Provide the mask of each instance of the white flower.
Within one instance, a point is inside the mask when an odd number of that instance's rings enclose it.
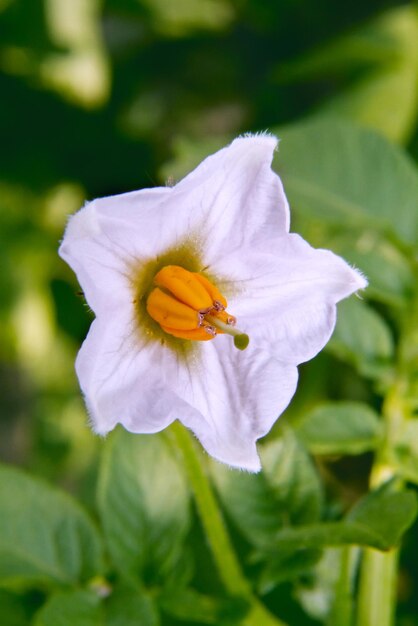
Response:
[[[336,321],[336,302],[367,285],[365,278],[330,251],[314,249],[296,234],[289,234],[289,207],[279,178],[270,168],[277,141],[272,135],[243,136],[208,158],[174,187],[147,189],[92,201],[70,219],[59,253],[75,271],[88,302],[96,316],[76,361],[76,369],[95,431],[104,435],[119,423],[134,433],[155,433],[177,419],[193,431],[211,456],[230,465],[254,471],[261,469],[255,441],[267,433],[293,397],[297,382],[297,365],[314,357],[329,339]],[[247,349],[236,349],[232,337],[217,331],[230,327],[240,348],[245,348],[247,334],[250,339]],[[231,323],[234,315],[240,332]],[[172,334],[184,334],[191,339],[176,337]],[[228,314],[222,310],[228,300]]]

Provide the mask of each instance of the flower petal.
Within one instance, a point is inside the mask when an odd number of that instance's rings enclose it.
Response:
[[[299,237],[289,233],[289,209],[279,177],[270,168],[277,141],[274,137],[262,135],[240,138],[204,161],[193,172],[174,187],[140,191],[93,201],[70,219],[59,253],[76,272],[87,299],[97,316],[77,358],[76,368],[95,430],[103,435],[120,422],[131,432],[152,433],[162,429],[178,418],[196,434],[210,455],[225,463],[252,471],[261,469],[255,441],[267,433],[294,393],[297,380],[296,364],[313,357],[327,341],[335,325],[336,302],[366,285],[365,279],[332,252],[314,249]],[[139,327],[134,301],[138,298],[138,287],[133,284],[141,266],[148,261],[166,263],[165,253],[176,248],[181,251],[191,243],[191,249],[184,258],[201,257],[201,270],[218,279],[217,285],[228,298],[228,310],[238,317],[238,327],[250,335],[250,344],[245,352],[234,350],[230,336],[222,336],[196,345],[186,355],[160,340],[151,341],[144,330]]]
[[[163,238],[158,226],[158,220],[164,218],[157,209],[169,195],[171,190],[167,188],[157,188],[98,199],[86,204],[80,211],[70,218],[59,252],[61,256],[74,270],[82,287],[90,307],[97,313],[113,308],[119,308],[132,299],[131,282],[131,268],[139,263],[143,259],[154,255],[155,251],[167,245],[167,239]],[[169,235],[166,229],[162,229],[163,233]]]
[[[132,323],[122,310],[120,314],[114,314],[112,319],[95,319],[77,357],[76,370],[89,412],[94,430],[101,435],[111,431],[119,421],[129,430],[134,432],[149,433],[158,432],[170,424],[178,415],[173,413],[176,404],[174,394],[160,381],[158,369],[158,355],[155,354],[156,344],[145,345],[140,339]],[[154,359],[156,367],[152,368]]]
[[[327,342],[335,326],[336,314],[335,304],[352,293],[365,287],[367,282],[361,274],[352,268],[341,258],[329,251],[313,248],[298,235],[292,234],[276,239],[274,250],[269,250],[269,242],[265,241],[264,246],[242,250],[241,255],[227,255],[218,259],[209,269],[212,273],[229,276],[229,284],[222,285],[228,296],[229,303],[228,308],[238,319],[238,326],[251,337],[251,341],[264,348],[285,362],[297,364],[312,358]],[[228,288],[233,291],[229,296]]]
[[[240,352],[232,348],[230,337],[218,337],[215,341],[209,342],[202,347],[199,364],[188,371],[184,367],[175,383],[176,392],[193,408],[178,418],[194,432],[210,455],[219,460],[232,466],[251,471],[258,471],[261,467],[255,444],[256,440],[267,433],[288,404],[296,388],[298,374],[296,367],[282,363],[263,350],[249,347],[245,352]]]
[[[159,188],[142,190],[94,200],[70,218],[59,253],[75,271],[91,308],[97,313],[108,305],[117,306],[129,296],[131,268],[154,258],[168,249],[193,238],[197,247],[204,246],[204,265],[209,264],[226,250],[239,250],[244,245],[250,245],[254,237],[263,233],[287,232],[289,223],[289,209],[279,177],[271,170],[271,162],[277,139],[268,135],[240,137],[227,147],[206,159],[190,174],[173,188]]]
[[[228,250],[238,250],[244,246],[250,246],[254,237],[263,233],[267,234],[273,232],[277,235],[289,231],[289,208],[280,179],[271,169],[271,163],[278,139],[268,134],[240,137],[233,141],[230,145],[204,160],[196,169],[173,188],[173,199],[189,216],[189,227],[204,233],[205,260],[209,264]]]
[[[162,430],[174,420],[179,419],[194,432],[210,455],[227,464],[252,471],[259,471],[260,465],[255,443],[258,438],[266,434],[289,402],[296,388],[297,370],[294,366],[280,363],[264,350],[248,349],[244,354],[231,348],[230,337],[220,337],[215,341],[199,346],[199,353],[181,364],[174,353],[156,344],[142,345],[129,331],[129,322],[120,318],[110,324],[95,320],[77,358],[76,369],[95,431],[104,435],[120,422],[129,432],[150,433]]]

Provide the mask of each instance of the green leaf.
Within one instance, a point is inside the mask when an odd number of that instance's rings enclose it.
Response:
[[[368,294],[390,304],[402,304],[414,289],[415,280],[408,258],[385,236],[385,229],[380,214],[382,199],[376,184],[376,170],[365,158],[362,142],[367,142],[370,135],[374,141],[375,135],[370,131],[362,130],[348,122],[323,119],[312,121],[277,130],[277,134],[281,139],[279,150],[274,162],[274,167],[282,177],[292,206],[292,221],[298,231],[314,245],[330,248],[364,272],[369,279]],[[356,155],[344,155],[343,169],[352,159],[355,163],[355,174],[363,181],[357,202],[361,217],[351,216],[349,208],[341,208],[340,203],[352,202],[354,190],[350,188],[352,172],[346,169],[340,176],[341,182],[329,178],[326,163],[322,166],[318,178],[317,145],[310,146],[306,141],[315,134],[321,148],[320,160],[330,160],[334,170],[334,154],[340,155],[340,150],[323,142],[321,129],[330,126],[324,137],[333,132],[334,126],[346,133],[360,134],[363,139],[353,143],[352,149],[360,152]],[[230,136],[195,142],[179,139],[174,143],[175,158],[162,168],[162,178],[179,179],[197,166],[200,161],[229,142]],[[384,184],[399,185],[401,195],[406,185],[413,197],[417,187],[415,168],[401,151],[377,137],[389,154],[389,163],[380,167],[379,176],[389,178]],[[398,201],[396,198],[394,212],[392,206],[385,208],[391,222],[397,222]],[[310,160],[299,173],[299,159],[298,150],[309,153],[302,157]],[[324,204],[315,195],[319,193],[336,195]],[[305,179],[316,187],[311,197],[308,192],[304,193]],[[416,212],[411,199],[408,208],[402,207],[402,211]],[[358,174],[360,163],[362,170],[373,169],[366,181],[364,170]],[[409,216],[416,225],[418,221]],[[329,149],[331,154],[322,154]],[[300,177],[301,188],[297,184]],[[394,188],[392,196],[397,194]],[[362,233],[358,237],[359,227]],[[392,171],[392,165],[397,167]]]
[[[223,504],[236,525],[250,542],[257,545],[268,544],[276,535],[278,529],[287,523],[300,524],[319,520],[322,497],[320,481],[312,461],[290,429],[286,429],[282,437],[267,444],[261,445],[259,449],[264,472],[257,474],[243,473],[218,464],[212,464],[212,470],[215,484]]]
[[[220,626],[228,621],[228,625],[233,620],[238,622],[248,609],[247,605],[244,601],[237,599],[221,599],[201,594],[192,589],[180,588],[165,589],[160,596],[159,600],[159,604],[164,612],[177,620],[182,624],[189,621],[204,624],[213,624]]]
[[[160,622],[159,614],[151,597],[137,588],[133,589],[123,587],[121,588],[116,588],[105,601],[106,618],[104,622],[105,626],[158,626]]]
[[[267,560],[263,565],[257,585],[258,590],[263,595],[270,592],[277,584],[289,581],[295,580],[305,575],[312,569],[322,556],[322,550],[313,548],[311,549],[299,549],[292,552],[285,552],[282,554],[275,554],[275,558]]]
[[[269,486],[263,473],[255,474],[243,473],[218,464],[212,464],[212,473],[217,490],[223,504],[229,515],[248,541],[255,544],[264,544],[274,537],[278,529],[283,525],[284,507],[273,498]]]
[[[277,554],[283,559],[283,553],[309,549],[350,544],[363,545],[382,550],[387,550],[396,545],[404,533],[412,524],[417,514],[417,495],[412,491],[391,491],[391,485],[385,485],[381,488],[367,495],[354,507],[343,522],[327,522],[296,528],[287,528],[279,531],[274,541],[269,548],[269,555]]]
[[[382,235],[374,230],[365,230],[358,239],[352,232],[338,234],[337,239],[333,238],[329,246],[354,266],[360,268],[369,280],[367,295],[371,298],[382,301],[391,305],[403,305],[406,298],[410,297],[413,292],[415,284],[415,278],[410,264],[405,256],[393,245],[382,237]],[[330,239],[325,235],[319,243],[324,246],[325,241]]]
[[[132,589],[125,587],[116,587],[104,601],[97,593],[89,590],[78,590],[62,593],[58,593],[50,597],[46,603],[38,613],[34,622],[34,626],[138,626],[159,626],[159,615],[151,598],[138,588]]]
[[[100,599],[94,592],[79,590],[62,593],[58,593],[49,598],[47,602],[38,613],[34,621],[34,626],[103,626],[103,620],[102,609],[100,605]]]
[[[349,513],[346,518],[346,522],[359,528],[362,526],[374,534],[376,538],[376,544],[370,546],[384,549],[389,549],[397,544],[404,533],[411,526],[417,515],[417,495],[413,490],[393,491],[392,483],[388,482],[378,489],[370,493],[360,501]]]
[[[320,518],[322,503],[322,489],[320,480],[314,464],[305,449],[291,429],[287,427],[283,432],[282,437],[268,443],[261,448],[260,452],[264,473],[275,498],[286,510],[286,519],[289,523],[297,525],[315,521]]]
[[[377,414],[366,404],[355,402],[336,402],[322,405],[317,407],[312,411],[304,415],[303,419],[297,426],[297,434],[313,454],[359,454],[377,447],[381,439],[382,434],[381,423]]]
[[[418,213],[415,208],[418,195],[418,175],[415,165],[404,153],[377,134],[347,122],[321,118],[277,130],[277,134],[281,138],[280,149],[274,161],[274,168],[282,177],[293,211],[314,215],[318,221],[324,220],[336,225],[340,228],[351,227],[359,229],[371,228],[384,233],[403,244],[414,246],[418,236]]]
[[[204,0],[197,3],[191,3],[187,0],[182,0],[178,1],[174,4],[161,0],[144,0],[144,5],[151,16],[156,29],[163,36],[184,37],[195,32],[208,31],[222,31],[230,25],[234,17],[234,13],[231,4],[221,0]]]
[[[119,428],[106,441],[100,469],[98,492],[98,503],[107,543],[115,566],[124,577],[137,580],[145,576],[151,581],[165,579],[172,574],[182,554],[184,539],[189,527],[189,492],[184,472],[163,435],[133,435]]]
[[[327,348],[331,352],[340,358],[353,364],[362,374],[374,378],[382,377],[387,373],[391,360],[394,355],[394,341],[389,327],[380,315],[360,299],[352,298],[340,303],[338,307],[337,325]]]
[[[337,231],[331,227],[323,228],[323,224],[318,238],[318,226],[313,219],[305,218],[296,228],[301,230],[309,241],[316,246],[329,248],[341,256],[352,265],[360,268],[367,278],[369,282],[366,293],[369,298],[397,306],[404,304],[406,299],[412,296],[416,281],[410,260],[395,245],[374,229],[366,229],[362,231],[360,236],[353,230],[346,229]]]
[[[16,469],[1,465],[0,470],[0,508],[2,513],[0,517],[0,580],[4,582],[35,583],[58,583],[71,584],[85,580],[99,573],[102,569],[102,548],[100,539],[94,526],[84,511],[69,496],[34,478]]]
[[[394,141],[407,141],[415,127],[418,99],[418,88],[416,78],[418,67],[418,19],[415,7],[406,6],[389,12],[379,18],[372,27],[368,27],[366,33],[374,40],[387,41],[392,48],[392,54],[387,56],[386,63],[374,67],[372,71],[360,73],[361,79],[350,86],[342,93],[326,102],[322,108],[323,112],[343,115],[378,130]],[[392,113],[396,99],[396,116]],[[345,44],[350,44],[350,36]]]
[[[24,598],[8,591],[0,589],[0,624],[7,626],[29,626],[30,621],[23,605],[24,601]]]
[[[315,248],[326,248],[341,256],[352,266],[360,269],[369,281],[365,294],[369,300],[379,301],[394,307],[408,306],[410,300],[413,295],[416,281],[413,270],[413,265],[407,251],[401,251],[394,242],[388,240],[382,232],[378,232],[375,228],[365,227],[360,232],[354,227],[340,227],[318,219],[318,216],[303,214],[293,211],[292,216],[293,231],[300,233]]]
[[[371,66],[380,66],[393,60],[393,56],[396,52],[396,46],[393,41],[380,37],[376,37],[375,28],[368,26],[365,30],[363,26],[352,35],[340,37],[336,40],[327,41],[324,45],[318,48],[309,50],[303,56],[280,63],[274,73],[274,77],[281,83],[295,82],[312,80],[336,75],[341,76],[344,72],[353,70],[353,68],[365,70]]]

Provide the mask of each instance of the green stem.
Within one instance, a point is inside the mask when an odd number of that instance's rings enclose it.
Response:
[[[410,416],[410,408],[405,400],[408,396],[409,378],[417,370],[418,358],[416,347],[418,312],[418,293],[416,293],[405,309],[401,320],[395,378],[385,398],[382,411],[385,430],[385,436],[381,448],[376,455],[371,477],[371,486],[376,487],[383,483],[396,473],[393,464],[393,448],[396,444],[396,440]],[[371,549],[364,550],[361,571],[357,620],[358,626],[393,626],[396,606],[396,590],[399,556],[399,547],[386,553],[380,553]],[[418,265],[414,265],[413,269],[418,279]]]
[[[286,626],[282,621],[272,615],[268,611],[253,594],[248,581],[244,575],[231,543],[227,530],[210,482],[202,462],[202,456],[191,434],[180,423],[176,422],[169,428],[182,454],[184,463],[192,488],[198,512],[210,546],[220,577],[227,592],[232,595],[241,597],[249,603],[249,610],[242,623],[243,626]]]
[[[393,451],[398,436],[407,420],[412,417],[411,408],[408,403],[409,385],[418,368],[417,340],[418,314],[418,291],[405,308],[401,320],[395,374],[394,380],[385,398],[382,411],[385,430],[385,435],[381,448],[376,455],[371,477],[371,487],[377,487],[396,474],[393,462]],[[361,570],[358,611],[358,626],[393,626],[396,606],[396,590],[399,556],[399,547],[385,553],[380,553],[371,549],[364,550]],[[412,267],[418,280],[418,263]],[[400,482],[399,488],[403,488]]]
[[[340,549],[340,561],[339,576],[334,588],[334,600],[327,621],[327,626],[351,626],[353,617],[353,587],[352,583],[353,575],[353,562],[356,558],[356,549],[351,546],[346,546]]]
[[[399,550],[396,548],[389,552],[384,553],[371,549],[364,550],[362,565],[358,610],[358,626],[392,626],[395,612],[397,570]]]
[[[399,555],[399,548],[395,548],[387,552],[383,553],[370,548],[363,551],[361,570],[357,619],[358,626],[393,626],[396,606],[396,591]],[[405,389],[405,382],[400,376],[389,390],[385,399],[382,412],[385,426],[385,437],[381,448],[378,452],[372,470],[370,482],[372,488],[376,488],[395,475],[391,462],[391,450],[396,440],[396,435],[406,418],[402,400]]]
[[[221,579],[227,591],[233,595],[246,595],[248,591],[248,583],[242,575],[241,569],[231,545],[229,538],[208,478],[202,466],[195,443],[188,431],[177,421],[171,428],[178,446],[182,452],[184,464],[190,480],[197,507],[215,562],[218,567]]]

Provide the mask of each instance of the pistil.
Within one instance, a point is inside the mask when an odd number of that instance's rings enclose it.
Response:
[[[206,315],[205,320],[222,332],[229,335],[233,336],[234,340],[234,344],[237,349],[242,350],[246,349],[249,343],[249,336],[245,333],[244,333],[233,325],[224,322],[218,318],[211,315]]]

